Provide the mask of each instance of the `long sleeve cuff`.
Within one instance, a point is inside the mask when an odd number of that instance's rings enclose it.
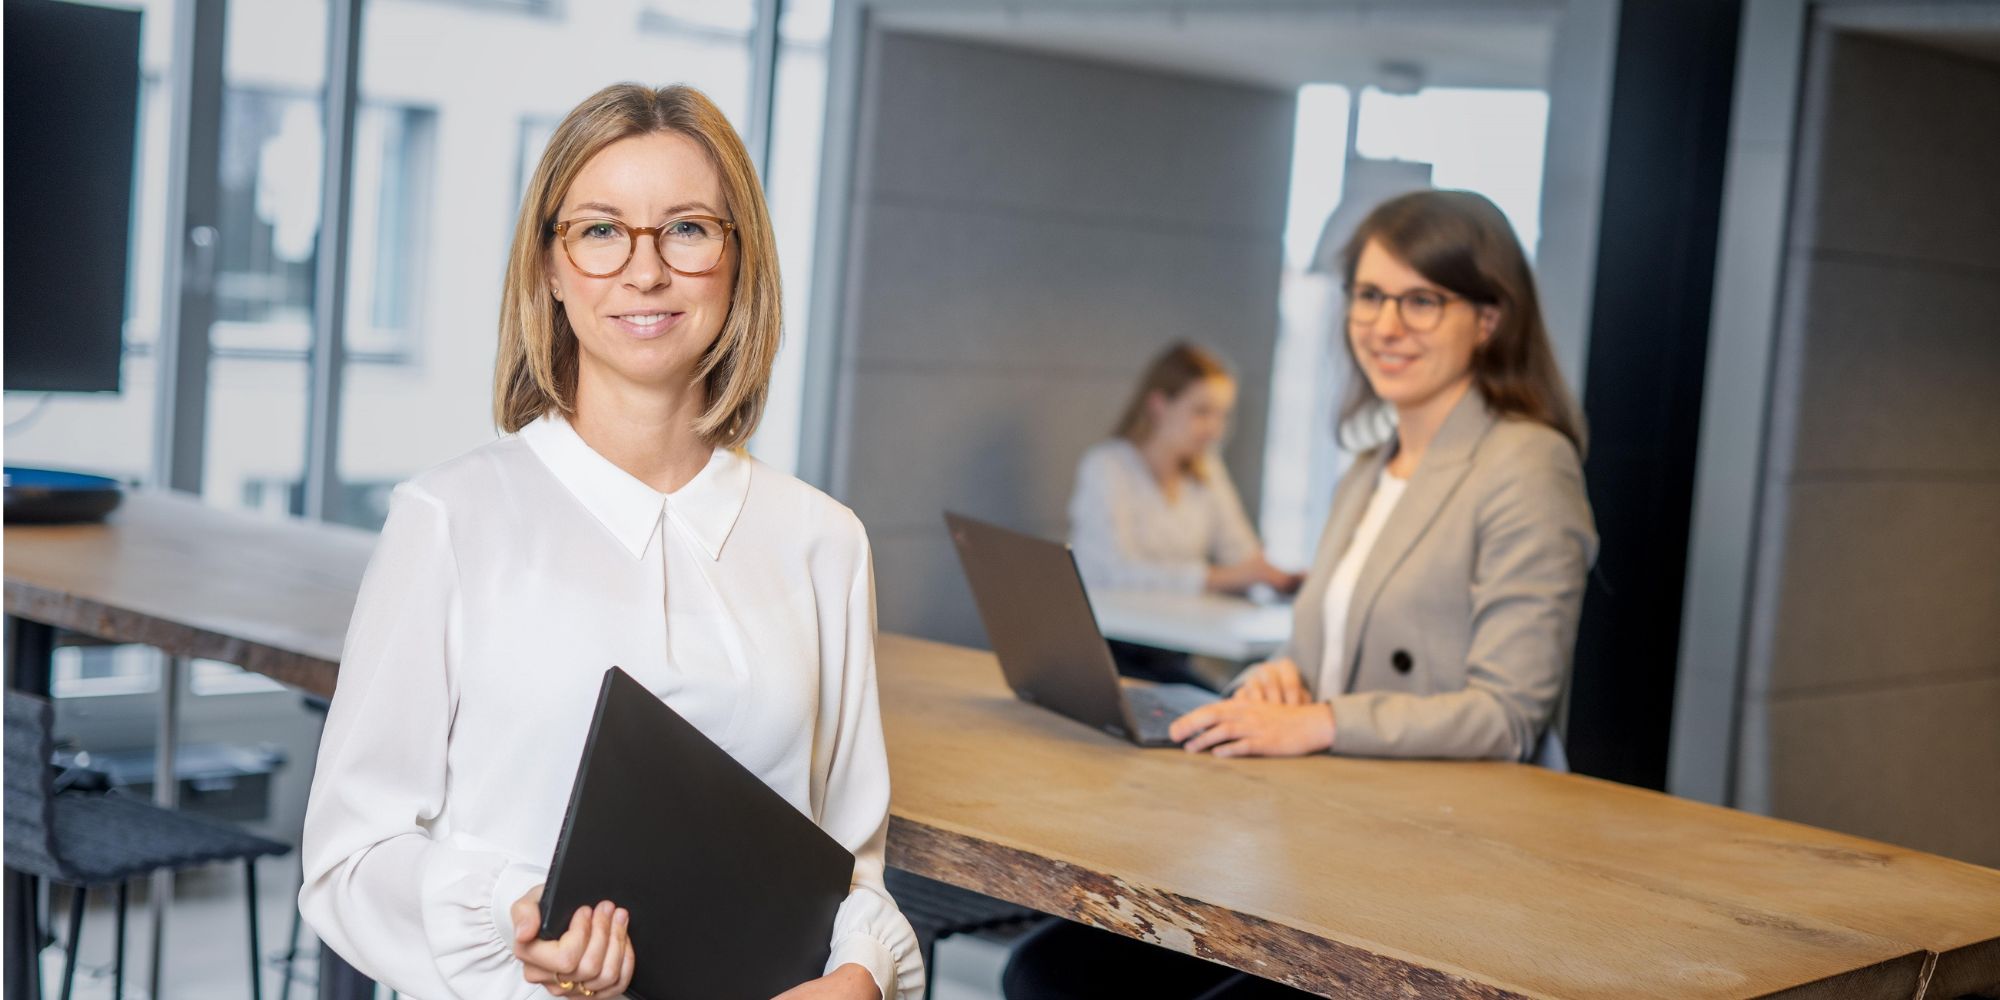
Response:
[[[875,938],[864,933],[850,933],[835,943],[824,969],[827,974],[847,963],[858,964],[867,970],[876,983],[884,1000],[896,1000],[898,995],[896,990],[897,982],[895,962],[890,949]]]
[[[1515,721],[1497,699],[1475,687],[1459,691],[1424,696],[1397,692],[1356,692],[1328,698],[1336,724],[1332,752],[1343,755],[1377,757],[1522,760],[1524,739],[1518,734],[1533,729],[1527,720]]]
[[[495,932],[503,940],[512,942],[515,937],[512,913],[512,905],[535,886],[545,882],[547,874],[541,867],[520,862],[509,862],[495,878],[491,906],[491,916]]]
[[[1389,744],[1378,726],[1366,699],[1350,695],[1339,695],[1326,700],[1333,713],[1335,726],[1333,743],[1329,752],[1347,756],[1385,756],[1391,753]]]

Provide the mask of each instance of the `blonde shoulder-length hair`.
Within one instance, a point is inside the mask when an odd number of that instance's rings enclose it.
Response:
[[[1211,378],[1233,379],[1230,369],[1220,356],[1198,345],[1184,341],[1176,341],[1149,362],[1114,429],[1114,434],[1138,446],[1145,446],[1157,429],[1150,407],[1150,400],[1157,396],[1167,403],[1176,400],[1193,385]],[[1183,463],[1182,471],[1199,481],[1207,482],[1211,474],[1206,456],[1192,456]]]
[[[697,142],[717,170],[737,245],[738,269],[729,312],[718,337],[700,360],[695,375],[706,392],[707,406],[693,428],[710,447],[740,448],[756,429],[766,403],[770,374],[781,336],[781,295],[777,252],[764,196],[754,166],[738,134],[713,102],[698,90],[678,85],[655,89],[629,83],[609,86],[577,105],[554,130],[523,198],[505,273],[494,386],[494,419],[505,432],[514,432],[552,411],[573,417],[578,367],[578,340],[548,281],[556,215],[574,179],[596,154],[621,139],[662,132],[676,133]]]

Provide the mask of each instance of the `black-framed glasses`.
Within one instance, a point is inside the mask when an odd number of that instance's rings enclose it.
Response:
[[[658,227],[635,227],[614,219],[588,218],[555,222],[552,229],[573,266],[588,277],[611,277],[625,270],[635,254],[639,236],[652,235],[663,264],[673,272],[685,276],[698,276],[709,272],[719,265],[735,223],[713,216],[691,215],[675,218]]]
[[[1394,303],[1402,325],[1413,332],[1427,332],[1436,328],[1450,303],[1457,301],[1471,301],[1463,297],[1429,289],[1416,289],[1396,295],[1391,295],[1374,286],[1365,285],[1350,291],[1348,315],[1350,323],[1370,324],[1376,321],[1389,303]]]

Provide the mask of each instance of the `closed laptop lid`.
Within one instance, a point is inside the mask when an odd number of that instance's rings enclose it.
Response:
[[[559,938],[577,909],[608,899],[628,909],[636,969],[629,995],[645,1000],[766,1000],[824,973],[836,911],[849,893],[855,860],[851,853],[622,669],[614,667],[606,672],[542,901],[542,938]]]

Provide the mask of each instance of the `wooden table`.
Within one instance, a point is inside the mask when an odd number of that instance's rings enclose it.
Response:
[[[8,686],[47,696],[56,627],[112,641],[151,645],[174,657],[203,658],[233,663],[315,693],[331,694],[343,636],[375,534],[347,527],[265,518],[212,509],[183,494],[139,491],[128,496],[106,525],[31,526],[7,524],[5,531],[5,610],[9,617]],[[7,878],[7,995],[37,995],[38,968],[28,930],[40,920],[33,881],[9,872]],[[322,997],[367,996],[343,962],[321,966]],[[166,706],[160,757],[171,762],[174,742],[173,710]],[[148,903],[156,930],[164,916],[165,896],[158,881]],[[160,938],[155,930],[153,973],[157,979]],[[167,780],[156,787],[170,797],[175,785]]]
[[[375,541],[374,533],[343,526],[255,516],[212,508],[182,494],[142,491],[131,494],[105,525],[5,526],[5,608],[8,615],[114,641],[151,645],[171,655],[232,663],[316,694],[331,694],[341,645],[364,568]]]
[[[901,868],[1333,995],[1444,997],[1946,997],[2000,985],[2000,872],[1892,846],[1524,765],[1342,760],[1227,761],[1131,746],[1010,698],[990,654],[885,634],[879,644],[881,692],[894,781],[889,859]],[[327,694],[370,539],[364,532],[218,512],[183,499],[138,494],[103,527],[6,528],[6,612],[14,617],[241,665],[305,689]]]
[[[1311,759],[1230,761],[1166,750],[1142,750],[1011,698],[991,654],[886,634],[879,642],[880,680],[895,795],[889,859],[896,866],[1334,996],[1750,997],[1796,988],[1795,997],[1953,997],[2000,981],[2000,871],[1602,781],[1514,764]]]

